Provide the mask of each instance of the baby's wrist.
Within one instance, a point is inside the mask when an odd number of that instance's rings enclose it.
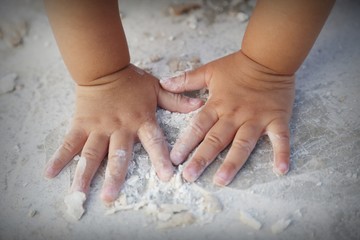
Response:
[[[96,86],[110,84],[115,81],[117,81],[121,79],[120,75],[121,76],[124,76],[128,74],[126,72],[130,71],[127,68],[134,67],[131,63],[127,63],[129,64],[125,65],[120,69],[115,72],[107,74],[104,75],[95,79],[86,81],[79,81],[75,80],[76,84],[81,87],[82,86]]]
[[[246,55],[243,51],[240,50],[234,54],[236,65],[239,69],[242,75],[242,81],[250,87],[255,89],[270,90],[276,88],[280,88],[287,87],[290,85],[294,85],[295,79],[295,75],[282,74],[275,71],[253,60]]]

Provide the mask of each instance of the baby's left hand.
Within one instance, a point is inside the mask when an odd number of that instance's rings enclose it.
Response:
[[[203,108],[192,120],[189,126],[179,138],[170,154],[171,159],[174,164],[179,164],[186,160],[190,152],[200,143],[194,154],[184,169],[183,176],[186,180],[191,182],[196,180],[210,163],[216,158],[218,154],[232,142],[232,145],[224,161],[214,176],[214,183],[218,185],[225,185],[229,184],[246,161],[262,134],[267,134],[272,142],[274,153],[274,170],[278,175],[286,174],[289,168],[290,146],[289,122],[291,115],[294,98],[294,88],[295,82],[293,76],[281,75],[253,61],[240,51],[207,64],[195,70],[161,82],[163,88],[176,93],[200,89],[205,87],[209,88],[209,99]]]

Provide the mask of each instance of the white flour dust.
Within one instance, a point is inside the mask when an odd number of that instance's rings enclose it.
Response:
[[[158,179],[154,170],[151,166],[148,160],[141,158],[149,158],[145,155],[139,155],[140,161],[140,165],[133,162],[130,164],[128,177],[122,189],[119,197],[111,208],[107,212],[107,214],[112,214],[119,211],[132,210],[143,210],[146,215],[151,216],[153,220],[157,222],[157,227],[163,229],[192,224],[198,220],[202,223],[210,222],[216,214],[222,211],[222,205],[215,195],[203,189],[194,183],[190,183],[184,182],[181,175],[183,167],[180,165],[172,179],[168,182],[163,182]]]
[[[142,211],[160,229],[166,229],[174,227],[189,225],[194,223],[201,224],[210,223],[218,213],[222,211],[223,205],[214,193],[209,192],[195,183],[189,183],[183,180],[182,175],[183,166],[179,165],[176,170],[175,174],[169,182],[163,182],[159,180],[152,165],[148,155],[144,148],[139,143],[134,146],[133,159],[129,164],[126,180],[121,190],[119,197],[107,211],[106,214],[114,214],[121,211],[131,210],[132,211]],[[185,128],[186,123],[193,114],[183,114],[171,113],[160,109],[157,113],[160,125],[162,125],[169,144],[173,144],[179,131],[179,128]],[[79,220],[85,211],[82,205],[85,200],[77,192],[66,197],[67,213],[74,218]],[[77,163],[76,171],[83,172],[86,166],[86,158],[75,155],[74,159]],[[127,157],[126,151],[119,149],[115,154],[121,160]],[[105,177],[108,173],[108,169],[105,169]]]
[[[152,166],[148,155],[141,144],[136,144],[134,148],[134,161],[130,162],[127,176],[119,197],[107,212],[107,214],[113,214],[120,211],[131,210],[138,210],[142,211],[153,220],[159,229],[165,229],[180,226],[188,225],[193,223],[204,224],[211,222],[217,214],[221,212],[223,208],[222,204],[215,194],[207,191],[195,183],[189,183],[183,180],[182,175],[183,166],[179,165],[172,179],[168,182],[163,182],[159,180]],[[196,111],[192,114],[183,114],[171,113],[165,110],[159,110],[157,113],[158,120],[167,137],[168,144],[173,144],[180,129],[184,129],[188,121]]]

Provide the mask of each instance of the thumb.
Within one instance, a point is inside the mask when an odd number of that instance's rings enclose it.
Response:
[[[191,71],[185,72],[178,76],[166,79],[160,80],[160,83],[163,88],[171,92],[177,93],[189,91],[198,90],[204,88],[206,85],[206,68],[205,66],[199,68]]]
[[[158,96],[158,105],[163,108],[170,111],[174,112],[187,113],[195,110],[201,107],[204,103],[201,99],[196,98],[192,98],[179,94],[169,92],[161,88],[160,89]]]

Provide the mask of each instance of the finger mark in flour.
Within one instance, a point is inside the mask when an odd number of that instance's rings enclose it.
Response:
[[[284,231],[289,227],[292,222],[292,219],[288,218],[285,218],[281,219],[276,222],[271,226],[271,230],[273,234],[278,234]]]
[[[250,214],[247,212],[242,210],[241,212],[240,210],[240,221],[246,225],[256,230],[260,230],[262,226],[262,223],[256,219]]]

